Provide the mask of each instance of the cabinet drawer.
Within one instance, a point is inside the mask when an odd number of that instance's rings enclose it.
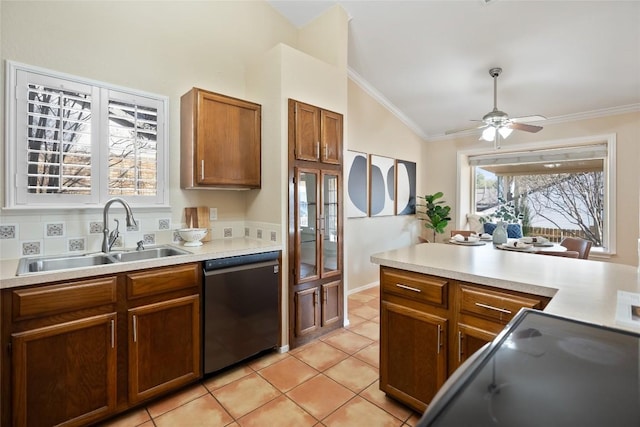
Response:
[[[200,264],[188,264],[156,269],[150,271],[127,274],[127,297],[131,299],[192,287],[198,287]]]
[[[488,290],[474,288],[466,286],[460,286],[460,311],[463,313],[474,315],[499,321],[506,324],[522,307],[541,309],[543,302],[539,299],[526,297]]]
[[[447,300],[449,280],[437,277],[395,269],[383,268],[381,271],[381,281],[382,291],[391,294],[397,295],[438,306],[447,308]]]
[[[12,296],[13,318],[17,320],[28,317],[34,317],[66,312],[109,304],[114,304],[116,300],[116,287],[117,281],[116,277],[105,277],[107,278],[75,282],[13,291]]]

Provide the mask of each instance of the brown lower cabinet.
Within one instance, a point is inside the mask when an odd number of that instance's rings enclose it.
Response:
[[[2,370],[0,412],[1,426],[48,426],[52,425],[75,426],[91,424],[200,378],[200,326],[199,313],[201,286],[201,270],[199,264],[194,263],[81,280],[2,290]]]
[[[341,281],[338,280],[294,292],[295,334],[298,337],[303,337],[311,334],[331,325],[339,325],[341,318],[342,307],[341,288]]]
[[[380,270],[381,296],[380,353],[380,390],[417,411],[423,412],[438,390],[457,367],[486,343],[492,341],[495,337],[522,307],[543,309],[551,298],[458,281],[382,266]]]
[[[12,335],[13,371],[13,425],[19,426],[72,425],[82,425],[101,418],[115,412],[116,406],[117,363],[114,330],[117,317],[116,313],[108,313],[21,332]]]
[[[424,402],[428,402],[442,385],[447,377],[446,365],[446,339],[448,327],[447,319],[399,304],[383,301],[381,305],[381,352],[386,356],[380,366],[380,381],[381,389],[391,396],[422,412],[426,407]]]
[[[134,404],[167,392],[179,386],[195,380],[199,377],[200,356],[199,345],[200,341],[199,328],[199,295],[193,295],[138,307],[129,310],[130,343],[129,348],[129,401]]]

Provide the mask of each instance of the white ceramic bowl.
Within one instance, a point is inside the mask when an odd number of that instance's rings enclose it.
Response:
[[[185,241],[184,245],[189,247],[198,246],[202,245],[201,239],[203,239],[206,235],[208,230],[204,228],[186,228],[177,230],[181,238]]]

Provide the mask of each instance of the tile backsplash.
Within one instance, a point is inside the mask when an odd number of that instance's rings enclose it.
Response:
[[[36,214],[21,215],[3,213],[0,222],[0,259],[13,259],[25,256],[54,255],[65,253],[87,253],[101,251],[103,223],[101,214],[40,215]],[[113,230],[116,225],[114,219],[118,219],[120,223],[118,240],[114,244],[113,249],[134,249],[138,241],[144,241],[146,245],[161,244],[181,244],[181,240],[175,229],[187,226],[181,222],[185,218],[174,218],[166,212],[156,213],[147,212],[134,214],[139,223],[137,227],[126,227],[124,213],[110,213],[108,229]],[[235,238],[242,237],[265,240],[275,244],[281,244],[281,235],[280,224],[237,220],[235,221],[212,221],[210,232],[213,239]]]

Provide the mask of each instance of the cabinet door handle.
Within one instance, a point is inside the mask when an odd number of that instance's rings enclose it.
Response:
[[[115,348],[115,320],[112,319],[110,322],[111,332],[111,348]]]
[[[396,283],[396,287],[419,293],[421,293],[421,291],[420,289],[405,285],[404,284]]]
[[[326,143],[323,146],[323,158],[326,159],[328,158],[327,153],[328,155],[328,147]]]
[[[137,319],[136,315],[133,315],[132,319],[133,321],[133,342],[137,342]]]
[[[458,331],[458,362],[460,363],[462,359],[462,335],[461,331]]]
[[[201,160],[201,179],[204,180],[204,160]]]
[[[327,304],[328,296],[328,289],[324,289],[323,292],[323,303],[326,307]]]
[[[513,313],[509,310],[500,308],[485,304],[476,302],[475,305],[483,308],[495,311],[506,314],[510,314]]]
[[[441,325],[438,325],[437,328],[437,354],[440,354],[441,340],[441,333],[442,329]]]
[[[316,142],[316,154],[315,152],[316,158],[318,158],[320,157],[320,144],[319,142],[320,141]]]

